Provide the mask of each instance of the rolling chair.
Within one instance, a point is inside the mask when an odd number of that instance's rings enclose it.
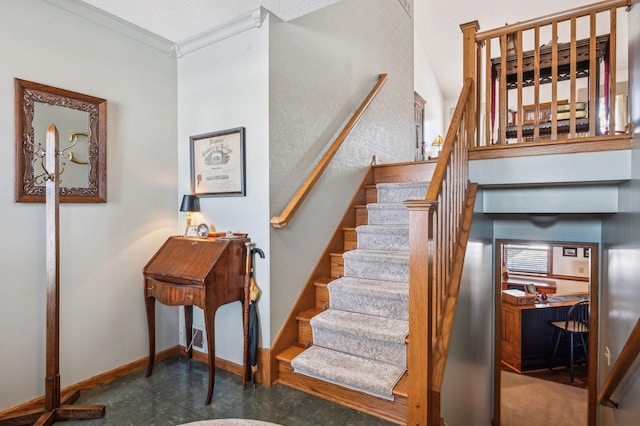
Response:
[[[585,300],[577,303],[572,306],[567,313],[566,319],[562,321],[551,321],[550,325],[554,327],[554,333],[555,343],[549,366],[550,371],[553,367],[553,363],[561,340],[566,334],[570,339],[570,355],[569,359],[570,379],[572,383],[574,380],[574,375],[575,351],[576,347],[581,347],[585,357],[585,363],[588,359],[586,341],[584,336],[588,336],[589,328],[589,301]]]

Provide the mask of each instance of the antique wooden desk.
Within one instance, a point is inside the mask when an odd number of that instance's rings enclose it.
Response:
[[[146,376],[150,376],[153,370],[155,354],[155,301],[172,306],[183,305],[185,314],[187,357],[192,358],[191,342],[193,318],[193,305],[203,309],[208,350],[209,380],[206,406],[212,402],[215,372],[215,331],[214,320],[217,309],[224,304],[240,301],[248,306],[248,293],[245,289],[249,282],[245,265],[247,253],[246,243],[251,241],[247,238],[218,239],[210,238],[204,239],[175,236],[169,238],[151,259],[143,269],[144,281],[144,291],[149,337],[149,361]],[[246,353],[245,352],[243,370],[246,375]],[[243,323],[247,319],[243,315]]]

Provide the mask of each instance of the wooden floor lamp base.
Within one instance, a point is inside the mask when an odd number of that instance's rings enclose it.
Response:
[[[80,395],[80,391],[76,390],[65,393],[61,397],[61,403],[59,407],[49,410],[44,407],[29,409],[13,413],[0,417],[0,425],[5,426],[34,425],[42,426],[46,425],[50,425],[57,421],[76,419],[78,420],[102,418],[105,414],[105,405],[72,405]]]

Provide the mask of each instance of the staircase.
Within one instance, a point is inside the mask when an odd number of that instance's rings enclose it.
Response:
[[[373,181],[363,183],[365,204],[354,205],[350,213],[356,226],[346,226],[342,228],[343,252],[329,253],[331,277],[321,276],[314,280],[315,294],[315,306],[297,313],[298,341],[277,356],[279,382],[398,423],[407,423],[407,406],[406,344],[408,333],[409,213],[402,203],[408,199],[424,199],[435,162],[424,162],[392,165],[373,166]]]

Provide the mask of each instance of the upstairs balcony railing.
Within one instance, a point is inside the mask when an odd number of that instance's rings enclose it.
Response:
[[[631,128],[628,122],[628,91],[619,77],[626,69],[626,55],[619,55],[626,50],[627,40],[618,40],[617,30],[620,11],[631,6],[632,0],[606,0],[597,3],[483,32],[477,32],[466,55],[473,57],[476,64],[476,88],[477,138],[472,151],[504,149],[516,146],[588,142],[602,144],[605,140],[616,149],[629,148]]]

